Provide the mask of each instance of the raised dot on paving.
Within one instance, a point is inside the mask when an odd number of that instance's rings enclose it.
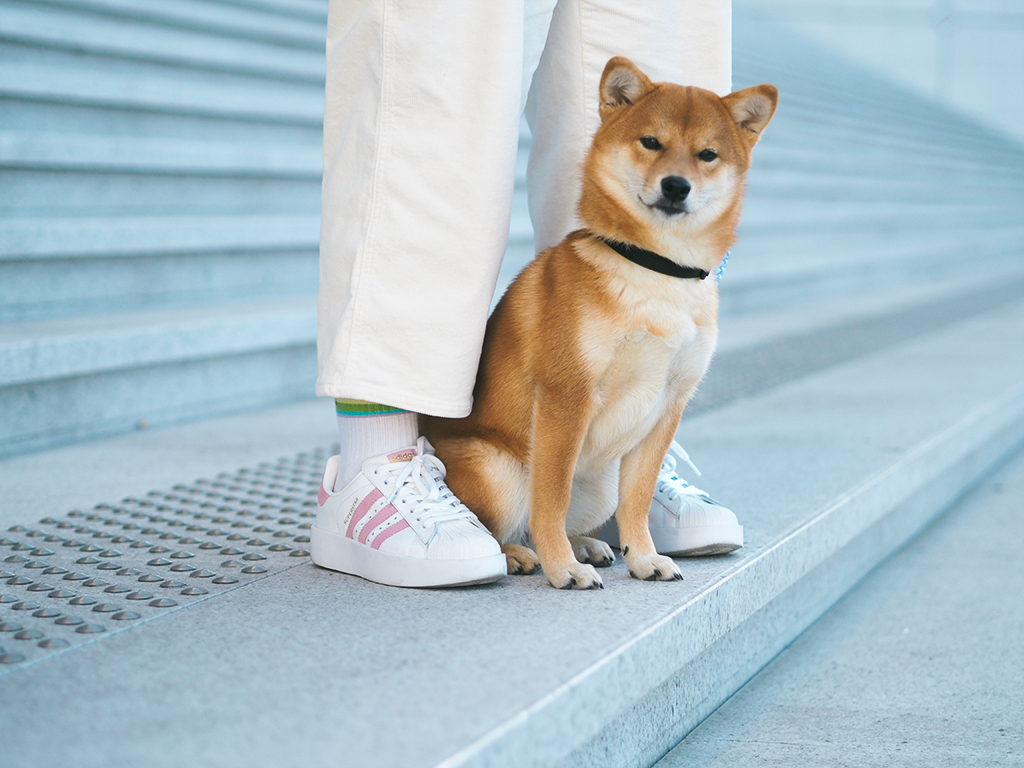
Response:
[[[177,602],[173,600],[165,598],[160,598],[151,601],[147,604],[153,607],[163,608],[176,606]]]
[[[98,601],[94,598],[86,596],[78,596],[69,601],[69,604],[78,606],[81,605],[90,605],[94,604]]]
[[[40,606],[34,603],[25,601],[20,601],[15,603],[10,607],[14,610],[23,611],[30,611],[38,609]]]
[[[126,592],[131,591],[130,587],[123,585],[113,585],[104,589],[104,592],[108,593],[117,594]]]
[[[117,613],[115,613],[110,617],[114,620],[122,621],[139,619],[142,616],[138,613],[130,611],[121,611]]]
[[[49,608],[41,608],[33,612],[34,617],[47,619],[59,617],[62,612]]]
[[[36,630],[23,630],[13,635],[16,640],[36,640],[43,637],[43,633]]]
[[[39,583],[35,583],[28,587],[28,591],[35,592],[50,591],[56,588],[51,584],[44,583],[40,581]]]
[[[9,664],[20,663],[26,660],[24,655],[13,653],[0,653],[0,664]]]
[[[75,631],[78,633],[86,634],[93,633],[101,633],[106,631],[105,626],[94,624],[83,624],[77,627]]]
[[[89,578],[87,574],[82,573],[78,572],[73,572],[63,576],[64,580],[75,581],[81,581]]]
[[[101,561],[97,558],[93,557],[84,557],[76,560],[76,564],[90,565],[94,565],[99,563]]]
[[[55,620],[55,624],[63,626],[76,626],[82,624],[83,620],[80,618],[72,616],[63,616]]]
[[[112,604],[106,603],[101,603],[94,606],[92,610],[95,612],[104,613],[111,613],[120,610],[120,607]]]
[[[208,594],[208,590],[201,587],[194,586],[190,586],[182,590],[181,589],[181,594],[187,596],[192,596]]]
[[[144,574],[138,577],[138,582],[149,583],[158,582],[163,580],[163,577],[156,574]]]
[[[194,570],[190,575],[190,578],[209,578],[217,575],[212,571],[204,569]]]
[[[171,565],[171,561],[166,559],[161,558],[157,558],[152,560],[148,561],[147,565],[154,567],[158,567]]]
[[[0,604],[15,602],[19,599],[14,596],[6,594],[0,594]]]
[[[269,570],[264,566],[250,565],[242,568],[242,573],[251,574],[260,574],[265,573]]]
[[[38,647],[48,649],[68,647],[69,643],[66,640],[58,638],[48,638],[38,643]]]
[[[75,597],[77,593],[70,591],[61,589],[57,589],[49,593],[48,598],[65,599]]]
[[[125,599],[132,600],[151,600],[154,596],[154,594],[143,591],[135,591],[127,594]]]
[[[267,559],[266,556],[258,553],[248,553],[250,554],[243,555],[241,559],[248,561],[259,561]]]
[[[64,574],[68,573],[68,569],[57,566],[51,566],[43,571],[44,574],[49,575],[55,575]]]
[[[178,573],[190,572],[196,570],[196,566],[183,563],[178,563],[171,567],[170,571]]]
[[[83,582],[83,586],[90,587],[104,587],[110,583],[102,579],[96,578],[92,578]]]
[[[239,582],[239,579],[230,576],[220,575],[213,579],[212,583],[218,584],[220,585],[235,584]]]
[[[33,584],[32,580],[21,576],[17,576],[7,580],[7,584],[14,586],[22,586],[28,584]]]
[[[20,631],[25,628],[21,625],[14,622],[2,621],[0,624],[0,632],[15,632]]]
[[[183,582],[174,580],[169,580],[164,582],[159,585],[163,588],[174,589],[179,589],[184,587],[187,585]]]

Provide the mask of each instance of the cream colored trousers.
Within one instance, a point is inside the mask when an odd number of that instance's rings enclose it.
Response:
[[[508,237],[520,114],[524,109],[533,137],[527,177],[530,212],[538,251],[555,244],[574,228],[579,166],[598,123],[598,85],[605,63],[614,55],[626,55],[654,80],[697,85],[725,95],[731,82],[731,6],[729,0],[331,0],[328,26],[320,271],[317,395],[373,401],[437,416],[460,417],[468,415],[488,310]]]

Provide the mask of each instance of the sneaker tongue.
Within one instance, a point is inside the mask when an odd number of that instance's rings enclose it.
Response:
[[[387,454],[381,458],[388,463],[406,463],[412,461],[418,454],[416,446],[412,446]]]

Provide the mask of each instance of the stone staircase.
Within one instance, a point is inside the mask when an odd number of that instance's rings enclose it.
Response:
[[[735,85],[775,82],[782,93],[779,112],[757,151],[739,240],[722,282],[721,350],[677,434],[704,472],[699,484],[740,514],[747,545],[732,556],[680,561],[685,581],[660,585],[635,582],[617,561],[599,593],[559,593],[534,575],[470,590],[395,590],[309,566],[304,547],[319,474],[335,430],[328,401],[265,406],[309,394],[313,373],[323,4],[296,0],[176,2],[171,9],[138,0],[0,3],[0,308],[0,563],[0,739],[5,765],[216,765],[491,766],[651,766],[871,570],[1024,443],[1024,150],[970,121],[872,77],[766,22],[735,15]],[[529,258],[530,231],[519,178],[505,281]],[[133,432],[138,421],[179,425]],[[65,447],[65,441],[126,432]]]
[[[315,372],[314,339],[326,2],[311,0],[152,2],[148,0],[70,0],[11,2],[0,2],[0,342],[0,454],[11,454],[143,426],[271,404],[308,395]]]

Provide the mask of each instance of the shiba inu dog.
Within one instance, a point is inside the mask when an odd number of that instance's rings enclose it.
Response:
[[[579,216],[583,227],[537,257],[514,281],[488,321],[471,414],[463,419],[422,418],[421,428],[448,469],[448,485],[500,541],[510,573],[533,573],[539,566],[555,588],[602,588],[595,566],[609,565],[615,557],[606,543],[584,536],[615,514],[623,554],[631,576],[650,581],[682,578],[673,560],[656,552],[646,522],[658,472],[685,407],[707,369],[716,344],[718,295],[713,273],[733,243],[752,149],[777,108],[777,88],[762,84],[721,97],[704,89],[652,82],[627,58],[610,59],[600,81],[600,123],[583,166]]]

